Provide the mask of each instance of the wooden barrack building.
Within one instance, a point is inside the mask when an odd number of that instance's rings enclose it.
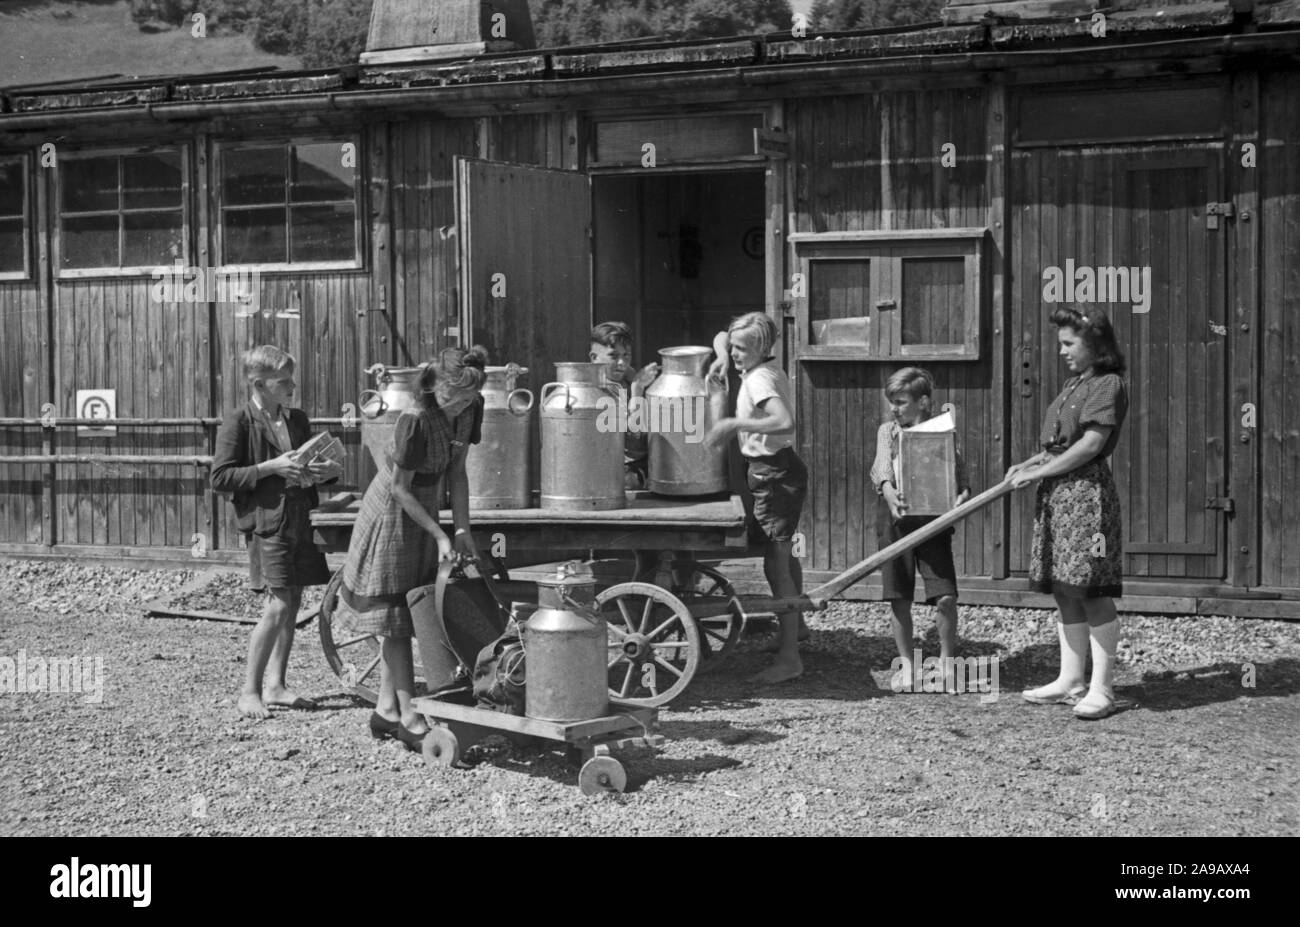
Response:
[[[484,342],[496,362],[519,361],[549,380],[553,361],[583,358],[592,319],[623,319],[635,327],[642,364],[667,344],[705,343],[732,314],[763,307],[783,328],[781,355],[796,393],[800,451],[811,467],[805,567],[813,577],[842,569],[874,550],[875,499],[868,477],[887,375],[905,363],[928,367],[953,408],[977,490],[1034,451],[1043,412],[1065,377],[1048,319],[1055,300],[1106,310],[1129,354],[1132,409],[1113,463],[1124,502],[1127,609],[1300,618],[1300,0],[1124,1],[1099,11],[1094,0],[949,4],[942,23],[883,32],[825,35],[810,30],[710,41],[537,50],[523,4],[377,2],[368,50],[357,65],[326,70],[122,78],[0,90],[0,554],[237,562],[243,555],[230,506],[209,491],[207,461],[219,415],[244,396],[237,358],[251,344],[274,342],[296,354],[302,406],[360,451],[355,409],[370,363],[419,363],[447,343]],[[964,601],[1043,605],[1025,586],[1033,494],[1022,493],[963,522],[954,539]],[[358,451],[343,484],[358,489],[370,476]],[[110,409],[115,435],[82,430]],[[861,597],[878,596],[878,578],[855,587]]]

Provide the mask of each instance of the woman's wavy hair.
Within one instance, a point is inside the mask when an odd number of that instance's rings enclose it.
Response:
[[[488,360],[488,352],[482,345],[476,345],[470,348],[450,347],[441,351],[436,360],[426,364],[418,380],[417,388],[425,403],[433,403],[436,384],[441,383],[453,389],[481,389],[486,379],[486,367]]]
[[[1072,328],[1082,339],[1093,357],[1093,365],[1098,371],[1122,374],[1126,373],[1126,360],[1118,344],[1113,326],[1106,314],[1098,310],[1091,310],[1086,313],[1066,308],[1058,308],[1051,314],[1051,321],[1055,326]]]

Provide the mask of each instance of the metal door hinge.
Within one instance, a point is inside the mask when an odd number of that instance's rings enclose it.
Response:
[[[1232,497],[1207,497],[1205,505],[1205,509],[1216,509],[1231,514],[1235,512],[1235,506]]]
[[[1219,228],[1219,216],[1223,216],[1229,218],[1233,217],[1235,213],[1235,208],[1233,204],[1228,202],[1211,202],[1206,204],[1207,229],[1214,230]]]

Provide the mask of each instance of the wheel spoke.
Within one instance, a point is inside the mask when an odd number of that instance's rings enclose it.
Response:
[[[651,645],[653,650],[666,649],[674,649],[691,646],[689,641],[682,640],[674,641],[656,642]]]
[[[608,664],[607,669],[611,670],[625,657],[620,649],[615,651],[615,656]]]
[[[700,630],[705,636],[721,643],[725,643],[728,637],[726,633],[721,632],[711,629],[708,625],[700,624]]]
[[[712,581],[712,585],[702,593],[705,596],[713,595],[715,591],[721,587],[722,581],[717,578],[709,577]]]
[[[356,679],[357,685],[368,679],[382,660],[382,652],[369,663],[364,672],[359,675]]]
[[[649,625],[655,601],[653,597],[647,595],[639,628],[641,633],[644,634]]]
[[[656,656],[655,659],[656,664],[672,673],[677,678],[682,678],[683,672],[678,670],[677,668]]]
[[[631,686],[634,677],[635,665],[632,661],[628,661],[628,667],[623,684],[620,691],[620,698],[626,698],[630,696]]]
[[[653,642],[659,635],[663,633],[674,624],[678,621],[678,616],[674,614],[665,622],[646,635],[647,639]]]
[[[620,597],[615,601],[620,611],[626,626],[631,633],[636,633],[637,627],[624,598]]]
[[[608,622],[607,621],[606,626],[609,632],[618,636],[620,640],[626,640],[628,636],[628,632],[627,632],[615,625]]]
[[[336,650],[341,650],[345,648],[362,642],[375,640],[376,635],[372,634],[364,634],[347,640],[342,642],[335,642],[334,646]]]

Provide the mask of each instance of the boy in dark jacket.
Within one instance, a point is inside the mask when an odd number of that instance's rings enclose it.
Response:
[[[309,708],[312,704],[289,689],[285,679],[303,587],[328,583],[330,577],[325,559],[312,540],[308,513],[320,502],[314,484],[335,479],[342,473],[339,463],[321,460],[304,467],[291,453],[312,437],[306,413],[288,406],[294,395],[294,358],[278,348],[266,344],[244,353],[243,371],[250,390],[250,401],[226,417],[218,432],[211,479],[214,491],[232,494],[240,529],[249,540],[250,586],[268,592],[262,618],[251,634],[244,685],[236,705],[242,715],[260,720],[271,716],[267,706]]]

